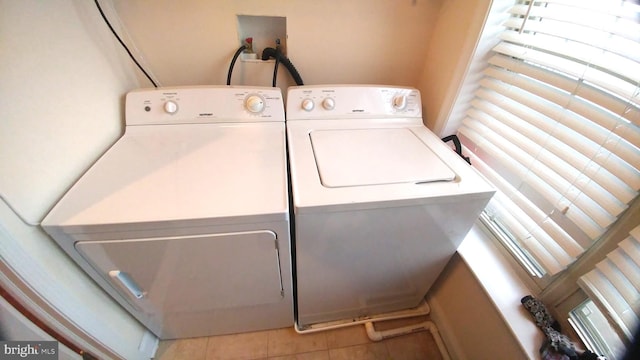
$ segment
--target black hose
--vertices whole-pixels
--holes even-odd
[[[262,53],[262,60],[267,60],[272,57],[283,64],[287,69],[296,83],[296,85],[304,85],[303,81],[300,75],[293,64],[291,62],[278,48],[265,48]]]
[[[272,87],[276,87],[277,80],[277,76],[279,64],[280,62],[278,57],[276,57],[275,61],[273,74]]]
[[[468,163],[471,164],[470,159],[470,158],[463,155],[462,152],[462,148],[461,143],[457,135],[451,135],[443,138],[442,139],[443,142],[453,141],[455,148],[455,152]]]
[[[236,52],[233,57],[228,70],[227,82],[226,85],[230,85],[231,83],[231,79],[234,66],[236,61],[238,57],[247,47],[243,44]]]

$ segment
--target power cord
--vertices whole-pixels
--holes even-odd
[[[107,25],[113,34],[122,46],[125,49],[129,56],[137,66],[144,74],[147,78],[153,85],[156,89],[159,86],[155,82],[135,58],[129,49],[116,32],[110,23],[103,11],[98,1],[99,0],[94,0],[97,7],[104,21]]]

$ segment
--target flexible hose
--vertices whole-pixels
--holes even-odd
[[[231,83],[231,79],[234,66],[236,61],[238,57],[247,47],[243,44],[236,52],[233,57],[228,70],[227,82],[226,85],[230,85]]]
[[[272,83],[272,87],[276,87],[277,77],[278,70],[279,64],[280,62],[278,57],[276,57],[274,67]]]
[[[300,75],[293,64],[291,62],[279,49],[275,48],[265,48],[262,53],[262,60],[267,60],[272,57],[283,64],[287,69],[296,83],[296,85],[304,85],[303,81]]]
[[[470,158],[463,155],[462,152],[462,148],[461,143],[457,135],[451,135],[440,139],[444,142],[453,141],[455,148],[455,152],[468,163],[471,164],[470,159]]]

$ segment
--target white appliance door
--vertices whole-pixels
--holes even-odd
[[[440,181],[452,181],[455,177],[455,173],[426,145],[410,130],[404,128],[378,128],[370,129],[315,130],[309,133],[316,163],[322,184],[326,187],[341,187],[404,183],[420,183]]]
[[[173,237],[77,242],[75,247],[94,268],[117,289],[137,309],[163,323],[163,319],[181,314],[205,313],[211,310],[218,310],[226,308],[252,306],[280,302],[283,297],[283,288],[276,234],[270,230]]]

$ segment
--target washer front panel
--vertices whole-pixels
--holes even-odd
[[[341,187],[401,183],[422,183],[438,181],[452,181],[455,177],[455,173],[445,164],[412,132],[408,129],[402,128],[383,129],[319,130],[310,132],[310,136],[314,154],[322,184],[327,187]]]

